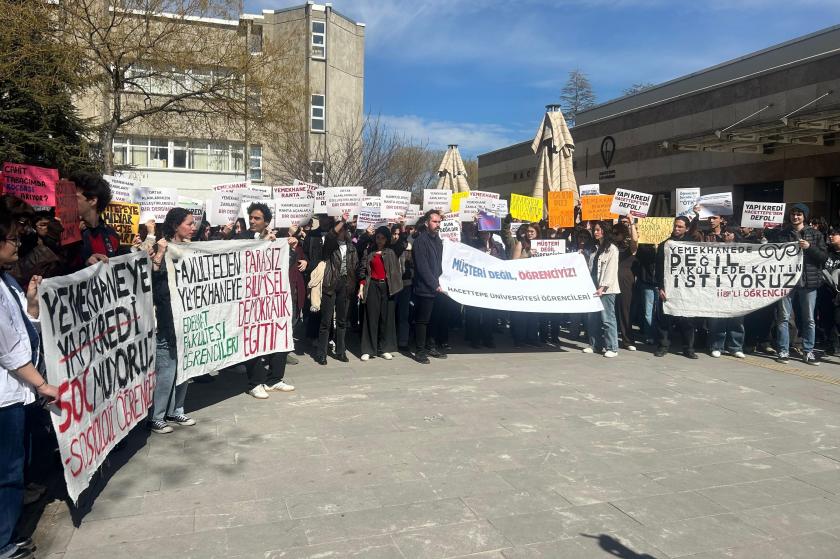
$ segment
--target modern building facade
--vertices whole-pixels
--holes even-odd
[[[287,156],[282,146],[261,137],[245,139],[236,132],[227,137],[209,137],[191,125],[163,134],[156,132],[153,126],[140,122],[120,131],[114,139],[113,150],[118,174],[147,186],[177,188],[182,195],[201,199],[209,197],[209,186],[249,179],[256,183],[277,184],[296,179],[324,183],[322,155],[333,140],[334,134],[344,129],[362,126],[363,115],[365,26],[333,10],[330,4],[321,5],[308,2],[300,6],[275,10],[265,10],[260,14],[243,14],[236,20],[193,18],[183,24],[210,26],[228,41],[242,41],[244,35],[251,55],[259,57],[263,41],[294,43],[292,63],[302,80],[301,97],[295,104],[300,107],[300,138],[294,157],[308,160],[290,177],[289,165],[279,165],[280,159]],[[96,98],[79,103],[84,116],[96,120],[99,109]],[[167,89],[153,93],[165,95],[171,92]]]
[[[660,215],[673,215],[674,189],[681,187],[702,187],[704,193],[733,190],[737,216],[743,201],[804,201],[812,205],[812,213],[837,219],[840,206],[840,26],[835,26],[596,106],[578,114],[572,133],[575,143],[575,173],[578,184],[600,183],[602,193],[611,193],[619,187],[657,194],[655,205]],[[530,194],[537,161],[530,140],[478,156],[480,189],[503,193]]]

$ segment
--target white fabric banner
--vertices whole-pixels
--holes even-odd
[[[652,194],[643,193],[624,189],[617,189],[614,194],[610,210],[611,213],[621,215],[628,215],[636,217],[646,217],[649,210],[652,199]]]
[[[154,318],[150,261],[145,251],[139,251],[88,267],[73,274],[43,280],[38,291],[41,322],[41,331],[48,382],[58,387],[57,413],[51,414],[61,456],[69,496],[75,502],[89,484],[91,478],[116,444],[126,436],[136,424],[146,419],[148,407],[152,404],[156,377],[155,372],[156,324]]]
[[[762,228],[773,228],[784,224],[785,210],[786,203],[753,202],[745,201],[743,204],[741,223],[741,227]]]
[[[600,312],[603,308],[599,299],[594,295],[596,290],[591,279],[588,267],[582,255],[577,253],[515,260],[500,260],[464,244],[444,241],[442,265],[442,274],[439,280],[442,289],[454,300],[465,305],[501,310],[550,313]]]
[[[166,261],[177,343],[179,384],[191,378],[260,356],[292,349],[292,304],[288,278],[289,248],[285,238],[274,242],[255,240],[212,241],[176,245],[169,243]]]
[[[668,240],[665,247],[664,274],[666,298],[664,309],[666,314],[691,317],[737,317],[769,305],[785,297],[798,283],[802,270],[802,252],[796,243],[770,244],[701,243]]]

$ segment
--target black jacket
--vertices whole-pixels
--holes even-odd
[[[386,275],[386,281],[389,296],[393,296],[403,289],[402,272],[397,255],[392,248],[385,248],[381,254]],[[363,301],[366,299],[368,282],[366,280],[370,277],[371,261],[377,250],[374,249],[367,252],[359,266],[358,275],[359,281],[366,281],[365,285],[363,289]]]
[[[340,248],[337,236],[331,231],[327,233],[324,239],[322,255],[326,265],[324,271],[322,285],[322,294],[333,294],[339,281],[342,261]],[[345,263],[347,273],[346,277],[348,294],[355,293],[357,281],[356,274],[359,263],[357,251],[352,243],[346,242]]]
[[[818,288],[822,283],[822,268],[828,257],[827,249],[824,237],[818,230],[807,226],[798,232],[787,226],[779,231],[774,240],[776,242],[796,242],[802,239],[809,241],[810,247],[804,250],[803,271],[800,279],[799,286],[807,288]]]
[[[438,235],[432,235],[427,231],[422,231],[413,242],[413,255],[415,274],[413,285],[415,295],[420,297],[431,298],[436,296],[439,285],[439,278],[442,273],[442,257],[443,243]]]
[[[157,323],[157,329],[156,336],[158,341],[164,341],[168,343],[170,354],[173,355],[177,348],[177,344],[175,334],[174,323],[166,263],[164,261],[159,271],[152,271],[153,302],[155,309],[155,316]]]

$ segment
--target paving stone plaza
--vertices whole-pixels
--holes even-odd
[[[840,384],[840,366],[826,363],[818,369],[793,363],[784,367],[762,357],[687,360],[675,354],[659,360],[644,352],[623,352],[614,360],[567,350],[559,352],[458,354],[424,367],[403,357],[318,367],[306,356],[287,373],[298,390],[259,401],[245,395],[243,374],[223,373],[213,383],[191,385],[187,410],[199,423],[160,437],[138,428],[124,448],[112,454],[104,483],[88,512],[75,522],[64,502],[53,502],[43,511],[35,535],[41,558],[366,558],[567,558],[818,559],[840,557]]]

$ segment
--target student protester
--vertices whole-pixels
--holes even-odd
[[[349,362],[346,352],[345,342],[349,304],[354,297],[357,287],[356,272],[358,265],[358,252],[351,243],[347,222],[343,219],[338,221],[331,227],[323,241],[322,258],[325,263],[321,285],[320,325],[315,357],[316,362],[326,366],[330,331],[335,317],[335,343],[334,358],[342,362]]]
[[[170,242],[173,246],[189,242],[194,233],[195,224],[193,215],[187,209],[175,207],[169,210],[163,224],[163,238],[158,240],[151,252],[152,266],[153,299],[157,324],[156,343],[156,382],[149,424],[151,431],[158,434],[168,434],[174,430],[169,422],[183,426],[195,425],[195,420],[184,414],[184,403],[189,382],[184,382],[176,386],[177,374],[177,346],[166,262],[166,255],[177,249],[169,247]]]
[[[656,336],[655,321],[656,302],[658,299],[658,290],[656,286],[655,277],[656,247],[651,244],[640,244],[636,253],[637,270],[636,285],[638,298],[640,302],[642,323],[641,328],[646,345],[654,345]]]
[[[398,239],[397,244],[391,245],[391,231],[387,226],[381,226],[375,230],[374,238],[366,250],[359,267],[360,288],[358,298],[364,305],[364,316],[361,339],[361,361],[367,361],[372,356],[380,356],[386,360],[391,360],[397,348],[396,327],[396,297],[403,288],[401,271],[398,259],[404,248],[404,243]]]
[[[416,351],[414,357],[416,361],[422,364],[430,364],[429,356],[445,360],[446,355],[432,343],[432,338],[429,334],[430,325],[435,340],[440,347],[443,334],[448,328],[446,296],[442,291],[438,281],[442,271],[442,258],[443,244],[438,232],[442,217],[438,210],[428,210],[422,220],[422,224],[418,224],[418,234],[413,243],[413,257],[415,268],[414,286],[415,308],[415,329]]]
[[[655,273],[655,280],[658,291],[657,314],[658,320],[659,346],[654,355],[661,358],[667,354],[670,346],[671,328],[677,328],[683,337],[683,355],[690,359],[699,359],[694,350],[695,330],[692,318],[666,315],[663,310],[663,304],[666,299],[666,294],[664,281],[664,266],[665,242],[661,242],[656,252]],[[674,219],[670,240],[681,241],[687,240],[687,234],[691,231],[689,219],[683,215]]]
[[[39,315],[37,292],[41,277],[32,276],[25,293],[14,279],[3,270],[14,263],[18,257],[20,227],[4,206],[0,208],[0,557],[14,557],[18,559],[35,557],[31,539],[16,540],[14,530],[22,510],[24,493],[25,431],[25,406],[35,401],[36,395],[51,403],[58,397],[58,387],[48,384],[38,369],[40,340],[37,328]]]
[[[618,278],[620,290],[616,300],[616,309],[618,313],[621,338],[622,342],[621,347],[630,351],[636,351],[633,327],[632,313],[635,289],[637,261],[636,256],[638,248],[638,232],[635,224],[626,216],[622,216],[618,224],[613,230],[614,245],[617,247],[619,255]]]
[[[788,223],[776,236],[777,242],[797,242],[803,253],[803,269],[799,283],[789,294],[778,303],[778,319],[776,337],[778,353],[776,360],[781,363],[787,363],[789,359],[789,347],[790,343],[789,322],[795,304],[802,331],[803,362],[810,365],[819,365],[814,353],[815,333],[815,310],[817,291],[822,281],[822,270],[827,257],[826,244],[823,236],[818,230],[805,225],[810,213],[808,206],[803,203],[795,203],[788,208]]]
[[[829,315],[825,317],[825,327],[829,345],[827,352],[836,356],[840,355],[840,227],[834,226],[829,229],[828,235],[827,258],[823,270],[824,285],[821,287],[832,304],[832,308]]]
[[[110,186],[100,175],[82,171],[72,175],[71,179],[76,188],[78,211],[84,226],[81,234],[82,240],[80,245],[70,264],[76,270],[96,263],[121,254],[120,249],[120,239],[115,230],[105,223],[101,216],[111,201],[112,196]]]
[[[589,265],[591,275],[596,288],[595,296],[600,298],[603,306],[603,311],[588,314],[587,330],[589,335],[590,346],[583,349],[583,353],[604,352],[604,357],[613,358],[618,355],[618,335],[616,317],[616,296],[620,293],[619,280],[619,251],[613,241],[611,227],[607,222],[597,222],[593,228],[593,236],[598,249],[590,257]]]
[[[714,358],[719,358],[725,349],[733,356],[741,359],[746,358],[743,349],[745,339],[744,316],[716,318],[707,318],[710,342],[710,355]],[[715,236],[721,240],[717,242],[733,243],[736,239],[734,229],[726,227]]]
[[[530,312],[511,312],[511,326],[514,343],[514,347],[520,348],[524,345],[534,347],[541,347],[539,339],[539,314]],[[511,260],[530,258],[532,254],[531,241],[538,239],[540,235],[538,227],[533,224],[522,224],[516,233]]]
[[[404,353],[409,353],[409,344],[410,332],[412,321],[412,306],[414,267],[413,260],[413,246],[407,237],[405,244],[405,249],[399,257],[399,266],[400,266],[403,289],[397,294],[396,303],[398,350]]]
[[[466,340],[473,348],[477,349],[483,346],[487,348],[496,348],[493,336],[498,318],[497,310],[465,306],[465,316]],[[490,231],[478,231],[476,236],[470,244],[475,248],[490,256],[501,260],[505,259],[506,253],[502,243],[495,241]]]

